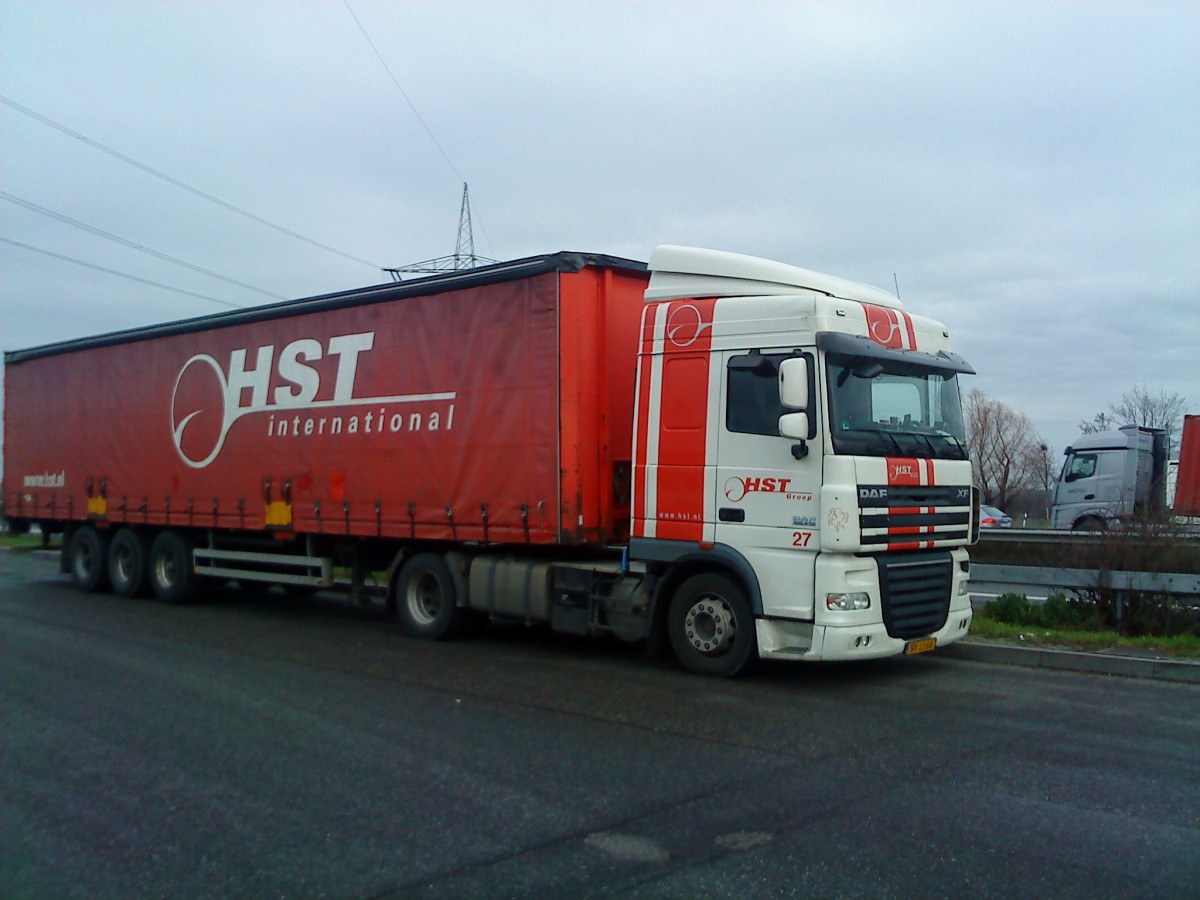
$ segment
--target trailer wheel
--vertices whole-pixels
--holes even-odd
[[[188,538],[176,531],[164,531],[157,536],[150,547],[149,581],[155,597],[162,602],[175,604],[184,603],[191,599],[196,586],[196,578],[193,567],[192,545]]]
[[[673,651],[684,668],[696,674],[718,677],[731,677],[739,673],[753,657],[756,649],[756,636],[753,616],[744,591],[728,577],[705,573],[688,578],[674,593],[668,611],[668,632]]]
[[[130,528],[124,528],[114,536],[109,547],[108,560],[108,567],[110,579],[114,592],[123,597],[144,596],[149,590],[149,568],[150,546],[149,540],[142,534]]]
[[[408,560],[400,570],[395,587],[396,611],[403,631],[411,636],[434,640],[450,637],[461,630],[466,620],[466,612],[457,606],[458,598],[454,580],[444,560],[438,554],[420,553]]]
[[[67,549],[69,571],[76,586],[86,592],[99,592],[109,588],[108,561],[109,536],[107,532],[101,532],[91,525],[83,525],[77,529],[71,537]]]

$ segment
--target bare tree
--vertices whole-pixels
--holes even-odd
[[[1046,486],[1053,478],[1052,462],[1049,457],[1049,448],[1037,433],[1028,417],[977,389],[970,389],[965,404],[967,437],[976,481],[983,493],[985,502],[1003,507],[1018,490],[1035,486]]]
[[[1088,434],[1112,430],[1118,427],[1118,424],[1110,414],[1106,412],[1099,412],[1090,420],[1081,420],[1079,424],[1079,429],[1082,434]]]
[[[1187,408],[1188,400],[1178,393],[1168,393],[1160,387],[1155,393],[1146,385],[1136,385],[1132,389],[1124,393],[1119,403],[1110,405],[1110,410],[1115,417],[1128,424],[1134,424],[1155,428],[1160,428],[1167,432],[1168,441],[1172,443],[1180,429],[1182,418]]]
[[[1167,432],[1168,440],[1172,445],[1180,429],[1182,418],[1188,407],[1188,399],[1179,394],[1166,392],[1162,387],[1155,391],[1145,385],[1137,385],[1123,394],[1119,402],[1109,404],[1108,411],[1097,413],[1092,420],[1083,420],[1080,424],[1081,433],[1087,433],[1115,429],[1123,425],[1132,424],[1161,429]]]

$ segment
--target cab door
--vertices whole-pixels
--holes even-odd
[[[1126,455],[1123,450],[1098,449],[1072,452],[1065,463],[1060,481],[1056,487],[1052,526],[1056,528],[1071,528],[1072,524],[1086,515],[1100,516],[1120,514],[1120,464]]]
[[[800,441],[779,436],[779,418],[787,412],[779,400],[779,363],[795,354],[794,350],[721,353],[721,420],[718,424],[715,541],[736,550],[751,563],[759,580],[763,596],[786,599],[787,609],[766,610],[767,614],[812,617],[812,589],[815,554],[820,542],[818,533],[821,472],[821,446],[819,440]],[[811,384],[815,384],[815,354],[808,354]],[[807,412],[813,421],[819,420],[815,402]]]

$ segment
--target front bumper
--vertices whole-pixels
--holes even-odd
[[[777,619],[758,619],[756,625],[759,656],[765,659],[783,659],[807,661],[827,661],[880,658],[903,654],[910,641],[890,637],[882,621],[857,625],[817,625]],[[964,608],[951,608],[944,627],[928,636],[936,639],[937,648],[956,642],[968,634],[973,615],[969,602]]]

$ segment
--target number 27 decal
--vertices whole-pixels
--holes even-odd
[[[803,531],[794,531],[792,547],[807,547],[813,535],[813,532]]]

